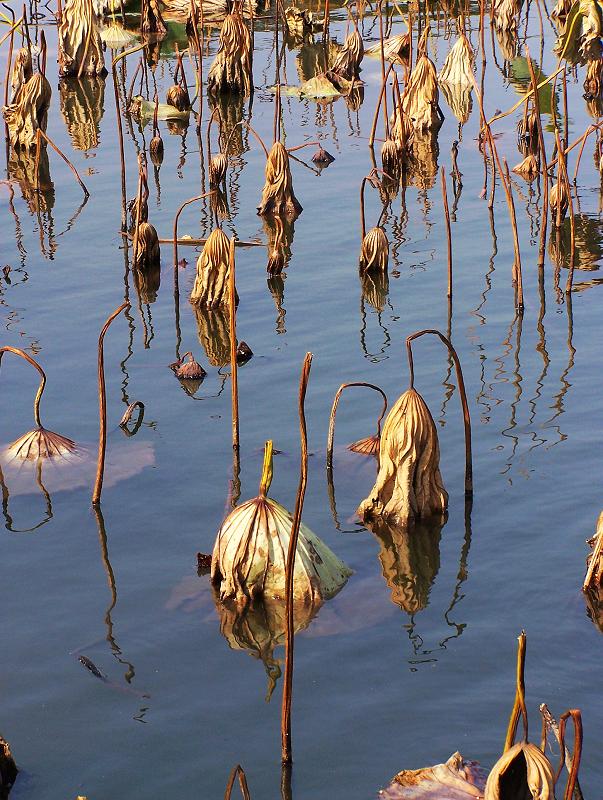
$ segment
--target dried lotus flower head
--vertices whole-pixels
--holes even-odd
[[[252,63],[251,40],[249,31],[243,20],[240,10],[236,9],[226,16],[221,26],[219,41],[219,50],[210,68],[207,79],[207,88],[208,94],[213,95],[229,92],[243,95],[245,97],[250,94],[252,86]]]
[[[13,102],[21,87],[32,77],[33,73],[32,60],[30,50],[22,46],[16,54],[12,70],[11,87],[12,91],[11,102]]]
[[[331,164],[335,159],[332,155],[321,146],[319,145],[317,151],[313,154],[311,158],[312,162],[320,167],[325,167]]]
[[[160,133],[158,122],[158,116],[159,104],[157,92],[155,93],[153,120],[153,136],[149,145],[149,154],[151,161],[155,167],[159,167],[162,163],[164,155],[164,145]]]
[[[586,77],[584,83],[584,90],[589,99],[601,97],[603,70],[603,58],[588,61]]]
[[[201,381],[206,377],[207,373],[199,363],[195,359],[192,353],[189,351],[178,360],[169,366],[179,380],[186,380]]]
[[[106,75],[104,61],[103,46],[96,16],[92,6],[91,0],[65,0],[58,28],[58,48],[59,76]]]
[[[21,436],[8,447],[6,454],[9,459],[25,460],[30,461],[48,458],[63,458],[75,452],[76,448],[75,442],[68,438],[49,430],[45,429],[42,425],[40,417],[40,404],[46,382],[46,376],[41,366],[29,355],[22,350],[8,346],[0,348],[0,365],[5,352],[9,352],[22,358],[37,370],[41,377],[39,387],[34,402],[34,417],[36,424],[35,428]]]
[[[558,216],[561,222],[565,217],[569,204],[569,196],[565,182],[562,177],[561,180],[555,182],[551,189],[549,200],[553,224],[556,225]]]
[[[517,31],[519,14],[521,10],[522,0],[494,0],[492,10],[492,19],[497,30],[507,33],[513,33]]]
[[[380,226],[375,226],[368,231],[362,240],[360,257],[359,261],[361,270],[364,272],[375,270],[383,272],[387,270],[389,254],[389,243],[384,229]]]
[[[144,272],[158,268],[160,264],[160,246],[157,232],[152,224],[145,222],[141,222],[136,231],[133,264],[134,268],[139,271]]]
[[[518,122],[517,129],[519,150],[525,155],[530,152],[536,154],[539,146],[538,127],[538,118],[534,104],[526,104],[523,118]]]
[[[36,144],[38,130],[46,131],[48,111],[52,92],[50,84],[44,75],[40,73],[36,73],[20,86],[12,103],[2,108],[9,135],[9,140],[12,147],[16,149],[32,149]]]
[[[285,599],[285,579],[287,555],[293,522],[291,514],[281,505],[267,496],[272,478],[272,442],[266,442],[263,472],[258,496],[236,507],[227,517],[218,532],[212,556],[211,580],[219,587],[220,599],[224,601],[232,598],[243,606],[256,597]],[[352,573],[322,541],[302,523],[300,527],[293,573],[293,600],[295,605],[316,608],[339,591]]]
[[[211,232],[198,259],[196,267],[196,277],[190,299],[192,303],[212,308],[223,305],[227,307],[229,303],[228,288],[228,283],[230,271],[229,262],[229,239],[221,229],[217,228]]]
[[[166,94],[166,104],[174,107],[179,111],[189,111],[191,106],[190,98],[187,87],[182,57],[176,44],[177,65],[174,75],[174,84],[170,86]]]
[[[439,106],[439,94],[436,70],[435,66],[427,54],[423,53],[418,60],[412,72],[402,97],[402,110],[411,120],[414,130],[418,132],[424,132],[440,128],[443,118]]]
[[[526,742],[519,742],[505,752],[495,764],[488,776],[485,789],[484,800],[500,800],[520,798],[536,798],[540,800],[554,800],[554,771],[548,759],[539,747],[532,743]]]
[[[364,54],[364,46],[362,38],[356,26],[355,29],[348,35],[342,48],[339,52],[331,68],[327,74],[330,80],[334,82],[337,87],[339,78],[347,82],[355,80],[359,80],[360,65]]]
[[[519,175],[528,182],[533,182],[539,174],[539,165],[538,160],[535,155],[530,153],[517,165],[513,168],[513,172]]]
[[[258,208],[258,214],[262,216],[267,214],[284,215],[295,218],[300,214],[303,209],[294,194],[288,152],[281,142],[275,141],[268,154],[265,170],[265,183],[260,204]]]
[[[396,106],[392,115],[390,134],[395,143],[403,159],[409,151],[414,137],[414,130],[412,122],[409,116],[398,106]]]
[[[209,166],[209,177],[210,187],[214,188],[218,186],[222,183],[226,176],[228,161],[226,155],[222,153],[219,153],[212,157]]]
[[[473,85],[473,69],[475,58],[472,48],[466,36],[462,32],[456,42],[449,52],[445,60],[442,68],[438,76],[440,83],[447,83],[459,86],[465,88],[471,88]]]
[[[369,495],[361,504],[358,510],[361,517],[389,517],[401,524],[406,524],[416,517],[425,517],[443,512],[447,508],[448,495],[444,488],[439,467],[439,445],[436,427],[430,412],[425,402],[415,389],[411,388],[402,394],[388,414],[382,430],[379,457],[379,470],[375,484]]]

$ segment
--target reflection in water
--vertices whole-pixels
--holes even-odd
[[[74,149],[86,152],[99,146],[100,124],[104,111],[104,94],[105,82],[103,78],[97,77],[82,77],[80,78],[65,78],[60,81],[59,87],[61,112],[67,128]]]
[[[373,273],[366,271],[360,271],[360,276],[362,291],[362,296],[365,301],[375,309],[379,315],[383,311],[386,305],[389,288],[389,277],[387,271]]]
[[[44,518],[38,523],[32,527],[28,528],[14,528],[13,519],[9,512],[9,501],[10,493],[4,479],[4,474],[0,465],[0,487],[2,491],[2,511],[5,521],[5,526],[8,531],[15,533],[27,533],[35,531],[52,519],[53,515],[51,498],[42,481],[42,459],[38,459],[36,466],[36,482],[41,492],[44,497],[46,506]]]
[[[362,293],[360,304],[360,318],[361,322],[359,334],[360,338],[360,344],[365,357],[374,363],[378,363],[389,357],[385,354],[391,343],[391,338],[388,330],[382,320],[382,313],[377,309],[375,314],[378,326],[383,334],[381,348],[376,352],[370,352],[368,348],[366,336],[367,328],[367,317],[365,307],[365,297]]]
[[[603,222],[600,218],[583,213],[574,215],[575,227],[575,270],[597,271],[603,258]],[[553,230],[549,239],[549,254],[554,264],[560,268],[569,268],[570,258],[570,221],[569,217],[563,221],[559,235]]]
[[[284,300],[284,286],[285,276],[281,274],[273,276],[267,279],[267,285],[275,303],[277,313],[277,317],[275,323],[275,330],[277,334],[286,334],[285,320],[286,312],[283,304]]]
[[[413,186],[425,190],[433,188],[438,171],[438,164],[439,148],[437,130],[420,134],[416,133],[412,141],[412,150],[408,169],[404,174],[405,186]]]
[[[294,220],[286,215],[281,216],[265,215],[262,218],[262,225],[267,238],[267,248],[268,260],[275,251],[280,253],[284,259],[284,263],[283,267],[288,265],[292,256],[292,247],[295,231],[295,225]]]
[[[220,629],[232,650],[244,650],[264,664],[268,680],[266,701],[269,701],[281,673],[281,665],[285,659],[277,659],[274,654],[274,650],[285,643],[286,608],[282,600],[265,597],[238,609],[236,603],[225,603],[219,600],[219,590],[213,589],[214,600],[217,613],[220,619]],[[319,607],[309,607],[297,603],[294,608],[294,633],[307,628],[318,612]]]
[[[210,309],[191,303],[197,324],[197,334],[200,343],[203,347],[210,364],[216,367],[223,367],[230,363],[230,338],[229,315],[228,307],[220,306]]]
[[[151,304],[155,302],[157,298],[157,293],[160,287],[161,273],[160,264],[156,262],[148,265],[144,270],[134,269],[133,271],[134,283],[140,302],[144,304]]]

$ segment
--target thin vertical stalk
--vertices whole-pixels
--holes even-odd
[[[313,356],[310,352],[305,356],[300,379],[298,404],[300,427],[301,453],[300,460],[300,476],[286,562],[286,624],[285,667],[283,689],[281,723],[281,755],[283,763],[288,764],[292,762],[291,719],[294,643],[293,584],[295,558],[307,480],[307,464],[308,458],[306,425],[304,404]]]
[[[448,273],[448,284],[447,297],[451,300],[453,291],[452,284],[453,275],[452,271],[453,267],[452,254],[451,225],[447,193],[445,169],[442,165],[441,170],[441,181],[443,204],[446,227],[447,243]]]
[[[231,378],[232,400],[232,446],[235,451],[239,452],[239,423],[238,390],[237,350],[236,327],[236,292],[235,269],[235,236],[233,235],[230,241],[229,258],[229,308],[230,342]]]
[[[104,337],[109,327],[116,317],[123,311],[130,308],[130,302],[125,302],[113,312],[106,321],[100,333],[98,343],[98,384],[99,406],[99,440],[97,464],[97,469],[92,498],[92,503],[94,507],[100,504],[104,473],[106,445],[106,391],[104,369]]]
[[[529,48],[526,47],[526,57],[530,73],[533,96],[534,108],[536,113],[542,175],[543,187],[543,204],[540,228],[540,233],[538,266],[544,266],[545,257],[546,237],[548,222],[549,188],[549,180],[545,145],[541,118],[540,103],[537,87],[536,77],[530,55]]]
[[[503,752],[507,751],[513,746],[520,714],[523,716],[524,732],[524,741],[527,741],[528,735],[528,722],[527,713],[525,705],[525,685],[524,676],[527,638],[524,630],[518,638],[518,643],[516,669],[516,691],[514,703],[510,717],[504,747]]]
[[[509,169],[506,159],[503,157],[503,161],[505,172],[505,178],[508,185],[508,195],[510,203],[511,220],[513,229],[514,239],[517,243],[517,253],[519,253],[518,237],[516,215]],[[522,312],[524,307],[523,296],[523,291],[522,270],[521,259],[518,257],[514,264],[516,296],[516,308],[518,312]]]

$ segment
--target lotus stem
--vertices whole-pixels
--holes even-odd
[[[513,233],[516,256],[514,263],[514,279],[516,290],[516,308],[518,312],[522,312],[524,307],[523,296],[522,267],[520,254],[516,215],[509,169],[506,159],[503,156],[504,174],[504,179],[507,189],[507,197]]]
[[[37,131],[36,152],[36,187],[39,191],[39,161],[41,144],[40,139],[43,138],[65,162],[70,168],[82,190],[86,199],[90,196],[90,194],[80,177],[75,167],[71,162],[40,127]]]
[[[230,800],[235,781],[238,776],[238,778],[240,789],[244,800],[251,800],[245,773],[241,765],[237,764],[232,770],[230,774],[227,786],[225,791],[224,800]]]
[[[564,796],[564,800],[571,800],[575,790],[581,758],[583,739],[583,732],[581,714],[580,710],[576,709],[570,709],[563,714],[560,719],[559,731],[560,745],[560,763],[555,778],[556,783],[561,773],[565,760],[565,734],[566,720],[571,717],[574,727],[574,751],[571,761],[571,767],[569,774]]]
[[[409,368],[409,388],[414,389],[414,367],[411,343],[422,336],[428,334],[437,336],[447,348],[454,362],[461,405],[463,414],[465,446],[465,498],[471,497],[473,493],[472,460],[471,425],[470,416],[461,364],[455,349],[450,340],[440,332],[434,329],[426,329],[414,333],[407,337],[406,344]]]
[[[179,238],[177,242],[179,246],[195,246],[204,245],[207,241],[207,237],[202,238],[192,239],[186,238]],[[267,244],[264,242],[254,241],[236,240],[236,247],[240,248],[253,247],[263,247]],[[174,238],[159,238],[158,240],[160,244],[174,244]],[[208,192],[209,195],[212,192]]]
[[[528,720],[525,702],[525,684],[524,677],[527,638],[524,630],[518,638],[517,660],[516,669],[516,691],[514,703],[510,717],[503,752],[508,751],[514,744],[520,713],[523,717],[524,735],[524,742],[528,740]]]
[[[380,58],[381,64],[382,84],[386,85],[386,75],[385,66],[384,45],[383,21],[382,12],[382,0],[379,0],[378,5],[379,26],[380,46]],[[384,91],[383,96],[383,104],[384,126],[386,140],[389,139],[389,123],[387,107],[387,91]]]
[[[447,193],[445,169],[442,165],[441,170],[441,179],[442,195],[446,227],[447,243],[448,271],[448,286],[447,297],[452,300],[452,270],[453,266],[452,257],[452,250],[451,227]]]
[[[240,120],[242,121],[237,124],[241,125],[245,125],[254,136],[263,148],[266,158],[268,158],[269,153],[263,141],[259,135],[249,123],[245,120]],[[230,136],[229,141],[230,143]],[[231,134],[232,137],[232,131]]]
[[[555,719],[551,713],[546,703],[542,703],[539,708],[543,719],[543,726],[550,728],[561,747],[561,739],[558,725]],[[576,781],[573,792],[574,800],[584,800],[577,774]],[[566,768],[571,772],[572,762],[572,757],[566,745],[563,749]]]
[[[336,416],[339,400],[342,393],[345,389],[356,386],[369,388],[380,393],[383,399],[383,405],[380,416],[377,421],[377,436],[380,436],[381,428],[381,423],[386,412],[388,403],[386,394],[381,388],[373,384],[365,382],[349,382],[341,385],[337,391],[332,406],[329,423],[326,459],[327,469],[331,469],[333,461],[333,453],[335,426]]]
[[[484,121],[483,127],[492,125],[493,123],[514,113],[522,104],[527,102],[534,93],[534,89],[531,89],[508,110],[495,115],[486,122]],[[561,66],[554,72],[537,85],[537,89],[541,88],[551,81],[565,69],[565,67]]]
[[[138,431],[142,424],[144,416],[145,405],[140,401],[134,401],[129,405],[121,419],[119,425],[130,437]],[[138,415],[132,431],[127,427],[135,410],[138,410]]]
[[[100,503],[104,474],[104,470],[106,446],[106,391],[104,371],[104,337],[109,327],[114,320],[121,312],[130,308],[130,302],[125,302],[119,307],[109,316],[101,330],[98,341],[98,383],[99,405],[99,440],[97,464],[97,469],[92,498],[92,505],[97,507]]]
[[[174,289],[176,293],[178,290],[178,246],[179,242],[178,237],[178,224],[180,215],[184,208],[191,204],[204,198],[214,193],[214,189],[210,191],[184,201],[179,208],[174,218],[173,229],[173,238],[170,240],[158,240],[161,242],[169,242],[173,243],[174,269]]]
[[[235,238],[234,234],[230,241],[229,250],[229,283],[228,287],[229,295],[230,352],[231,367],[232,421],[232,446],[234,451],[238,453],[239,449],[239,418],[238,395],[238,377],[236,327],[236,291],[235,268]]]
[[[309,146],[313,146],[320,147],[322,143],[319,141],[313,141],[309,142],[306,142],[291,148],[287,148],[287,152],[290,156],[294,151],[295,152]]]
[[[570,223],[570,259],[568,275],[565,289],[566,295],[570,293],[572,288],[575,263],[575,223],[571,187],[567,173],[567,169],[565,157],[560,141],[558,127],[555,131],[558,154],[558,166],[559,180],[564,182],[568,196]],[[558,218],[560,214],[560,204],[558,207]]]
[[[203,39],[204,35],[203,24],[203,5],[202,0],[197,8],[196,0],[191,0],[190,5],[190,13],[198,61],[197,70],[197,76],[199,103],[199,111],[197,117],[197,124],[196,131],[198,136],[200,136],[201,126],[203,114]],[[199,36],[199,32],[197,26],[197,18],[199,12],[200,14],[201,36]]]
[[[22,358],[37,370],[41,377],[41,379],[34,402],[34,418],[37,426],[42,427],[40,416],[40,403],[46,384],[46,376],[44,371],[38,362],[26,352],[20,349],[9,346],[4,346],[0,348],[0,365],[4,352],[10,352]]]
[[[286,601],[286,628],[285,661],[281,721],[281,754],[283,764],[289,764],[292,760],[291,720],[294,644],[293,586],[294,565],[307,480],[308,455],[306,422],[304,404],[313,356],[309,351],[305,357],[301,372],[298,403],[301,447],[300,464],[300,478],[297,493],[286,563],[285,589]]]
[[[383,98],[384,93],[386,89],[387,79],[395,63],[391,62],[387,70],[383,79],[373,119],[370,136],[369,137],[369,147],[373,147],[375,139],[376,131],[378,120],[379,112]]]

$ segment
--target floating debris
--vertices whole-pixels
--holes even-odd
[[[188,351],[177,361],[170,365],[171,368],[178,379],[183,380],[201,381],[206,377],[207,373],[199,363],[195,359],[192,353]]]

